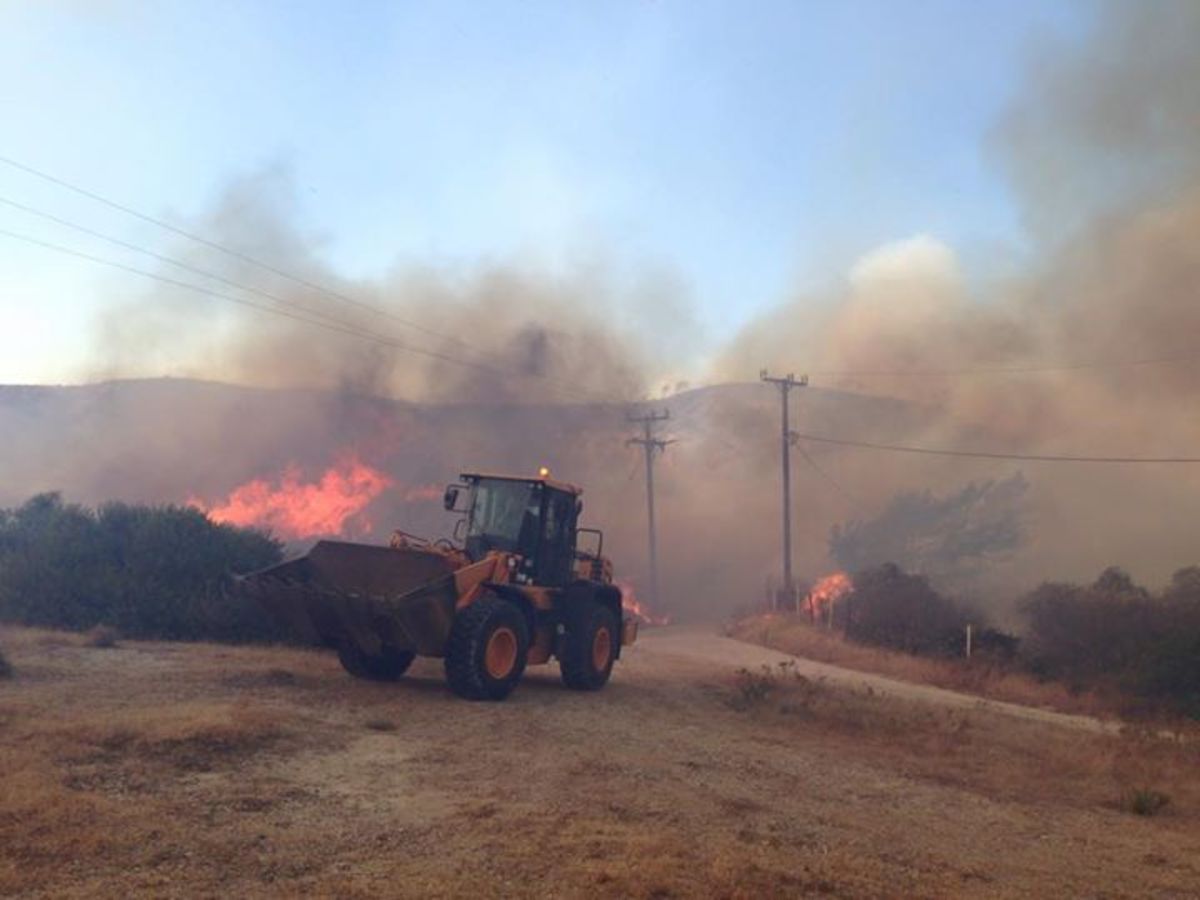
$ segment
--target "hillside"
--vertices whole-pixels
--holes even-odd
[[[623,405],[541,405],[415,404],[345,393],[257,389],[174,378],[63,387],[0,387],[0,473],[0,505],[13,505],[39,491],[60,490],[72,501],[96,503],[114,499],[177,504],[196,497],[215,505],[240,485],[258,478],[274,486],[287,466],[295,466],[299,478],[313,480],[351,454],[393,480],[354,522],[354,535],[381,541],[396,526],[436,536],[449,528],[436,490],[467,467],[532,473],[540,464],[585,487],[585,519],[604,528],[621,577],[644,579],[645,539],[643,464],[639,451],[625,443],[632,431]],[[659,462],[658,490],[667,604],[686,610],[724,610],[761,590],[765,578],[778,567],[778,397],[769,387],[756,383],[699,388],[656,403],[672,412],[663,434],[676,439]],[[834,433],[893,435],[918,430],[934,419],[931,413],[901,402],[811,387],[793,398],[795,426]],[[861,508],[851,510],[844,497],[809,468],[797,470],[797,551],[800,564],[822,570],[829,525],[871,508],[880,489],[864,480],[854,485]],[[703,550],[723,547],[719,559]],[[924,470],[909,469],[920,484]]]

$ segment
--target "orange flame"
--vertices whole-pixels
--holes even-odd
[[[849,576],[844,572],[839,571],[825,576],[817,581],[806,597],[805,604],[810,616],[815,619],[820,618],[827,613],[830,608],[838,603],[853,590],[853,585]]]
[[[274,486],[266,479],[255,479],[235,488],[224,502],[208,504],[198,498],[189,498],[188,504],[200,508],[215,522],[247,527],[267,528],[280,537],[291,539],[341,535],[353,524],[363,533],[372,527],[361,515],[366,507],[394,482],[389,476],[361,462],[352,452],[342,457],[315,481],[304,482],[300,468],[295,465],[286,466]]]
[[[637,600],[633,585],[628,582],[618,582],[617,586],[621,592],[622,608],[631,614],[642,623],[650,626],[669,625],[671,620],[670,616],[654,614],[644,605]]]
[[[441,501],[444,491],[442,486],[434,484],[428,484],[405,489],[402,495],[403,500],[407,503]]]

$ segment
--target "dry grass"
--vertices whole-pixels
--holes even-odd
[[[85,633],[83,637],[85,645],[96,648],[108,649],[116,647],[118,642],[118,633],[115,628],[105,625],[97,625]]]
[[[800,678],[792,666],[732,674],[724,665],[697,664],[639,643],[607,690],[592,695],[563,691],[554,672],[537,674],[505,704],[465,704],[448,694],[437,661],[419,661],[401,684],[383,685],[348,679],[331,655],[293,649],[124,641],[113,650],[87,647],[82,637],[0,627],[0,639],[17,665],[17,676],[0,688],[0,896],[552,896],[660,897],[1056,895],[1162,893],[1196,881],[1189,855],[1198,829],[1197,744],[1141,732],[1104,736],[1009,719],[983,710],[951,710]],[[1133,813],[1157,794],[1171,799],[1152,819]],[[1062,837],[1058,848],[1027,838],[1046,831]],[[1164,861],[1150,870],[1139,860],[1152,852]],[[1044,880],[1057,866],[1064,873],[1057,885]]]
[[[249,757],[281,741],[285,735],[276,717],[262,710],[232,704],[192,702],[159,707],[111,708],[89,714],[77,709],[57,715],[8,701],[0,709],[0,770],[5,773],[0,803],[0,895],[9,895],[55,875],[66,861],[105,860],[119,865],[139,859],[146,843],[155,844],[164,833],[177,829],[177,816],[158,794],[164,785],[191,775],[239,765]]]
[[[731,707],[775,727],[811,735],[815,728],[843,743],[847,753],[871,754],[883,765],[900,766],[923,778],[983,793],[998,800],[1021,801],[1036,797],[1038,801],[1079,808],[1114,809],[1152,816],[1169,808],[1181,818],[1200,823],[1200,728],[1173,734],[1131,726],[1113,734],[1079,731],[973,710],[947,708],[881,695],[869,688],[855,689],[806,678],[792,664],[782,663],[774,667],[738,671],[727,697]]]
[[[996,700],[1068,713],[1104,717],[1127,715],[1134,711],[1129,697],[1073,691],[1061,683],[1040,681],[1004,663],[979,656],[971,660],[943,660],[920,657],[846,641],[839,635],[811,625],[806,618],[791,615],[767,614],[743,619],[733,624],[728,631],[731,636],[797,656],[910,682],[930,685]]]

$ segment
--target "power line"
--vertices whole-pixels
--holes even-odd
[[[853,508],[857,508],[858,502],[855,498],[840,482],[827,472],[817,462],[798,441],[792,441],[797,451],[813,470],[829,485]]]
[[[1191,352],[1165,356],[1122,360],[1085,361],[1072,363],[1005,367],[986,367],[966,369],[924,370],[911,369],[883,370],[828,370],[811,372],[811,376],[835,378],[870,377],[897,377],[942,378],[996,375],[1013,375],[1051,373],[1095,369],[1162,365],[1200,360],[1200,354]]]
[[[457,336],[436,331],[399,316],[386,309],[355,298],[279,268],[247,254],[206,238],[135,209],[60,178],[4,156],[0,156],[0,162],[151,224],[310,289],[394,320],[400,324],[426,334],[466,346],[471,346]]]
[[[474,349],[470,343],[455,335],[435,330],[398,315],[383,307],[356,298],[280,268],[248,254],[184,229],[59,177],[5,156],[0,156],[1,163],[244,262],[309,289],[390,319],[402,325],[430,336],[453,342],[468,349]],[[1124,360],[1088,361],[1062,364],[934,370],[901,369],[889,370],[810,370],[811,376],[823,378],[915,377],[920,378],[944,378],[1051,373],[1103,368],[1137,367],[1191,362],[1200,359],[1200,354],[1192,352],[1165,356]],[[187,269],[187,265],[9,200],[0,200],[8,205],[161,259]],[[194,269],[197,273],[261,295],[265,292],[231,282],[220,276]],[[313,315],[328,317],[325,313],[310,311]]]
[[[1200,457],[1110,457],[1008,453],[917,447],[859,441],[793,432],[797,439],[820,443],[902,453],[1021,461],[1042,462],[1115,464],[1189,464],[1200,463]]]
[[[524,374],[416,346],[326,317],[318,317],[306,309],[307,315],[277,306],[269,306],[226,293],[165,276],[119,262],[96,256],[64,246],[0,228],[0,235],[94,263],[118,269],[176,287],[224,300],[263,312],[281,316],[328,330],[369,341],[399,350],[429,357],[503,377],[516,377]],[[565,388],[544,376],[536,376],[544,379],[551,389],[576,398],[597,401],[600,397]]]
[[[0,203],[76,231],[99,239],[120,247],[139,253],[197,275],[217,281],[227,286],[263,297],[283,307],[295,306],[316,317],[350,327],[355,326],[321,311],[246,284],[228,278],[224,276],[84,226],[0,196]]]
[[[416,347],[333,320],[302,315],[276,306],[267,306],[239,297],[151,272],[113,260],[103,258],[27,235],[0,228],[0,235],[102,265],[108,266],[170,285],[221,299],[261,311],[282,316],[342,333],[370,340],[403,350],[432,357],[498,374],[505,374],[487,365],[458,359],[439,352]]]
[[[350,333],[400,349],[502,374],[523,378],[535,378],[551,382],[549,377],[537,372],[528,372],[480,362],[464,360],[449,354],[425,350],[376,333],[325,312],[182,261],[10,199],[0,196],[0,203],[59,225],[150,257],[192,273],[262,297],[282,307],[298,307],[311,318],[290,316],[298,320],[317,324],[314,319],[326,320],[335,330]],[[5,231],[6,236],[110,266],[193,290],[200,290],[196,286],[163,278],[152,273],[13,232]],[[458,337],[429,329],[396,316],[388,311],[310,284],[301,279],[291,278],[300,283],[380,314],[429,335],[452,341],[469,350],[484,353]],[[564,395],[591,402],[607,402],[609,398],[595,393],[569,389],[560,385],[552,387]],[[59,180],[0,156],[0,161],[14,165],[59,183]],[[206,293],[236,302],[242,302],[221,293],[201,290]],[[141,217],[174,231],[178,229],[149,217]],[[125,212],[123,205],[95,196],[101,200]],[[63,183],[68,187],[90,197],[92,192]],[[180,232],[205,244],[212,244],[204,239]],[[232,255],[240,258],[243,254],[229,250]],[[246,303],[250,307],[265,309],[254,304]]]

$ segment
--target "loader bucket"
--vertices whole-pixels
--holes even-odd
[[[320,541],[304,556],[235,579],[240,593],[260,603],[271,615],[307,641],[336,647],[349,640],[368,656],[377,656],[389,651],[411,651],[423,655],[442,657],[453,620],[457,596],[453,565],[443,554],[433,551],[384,547],[336,541]]]

